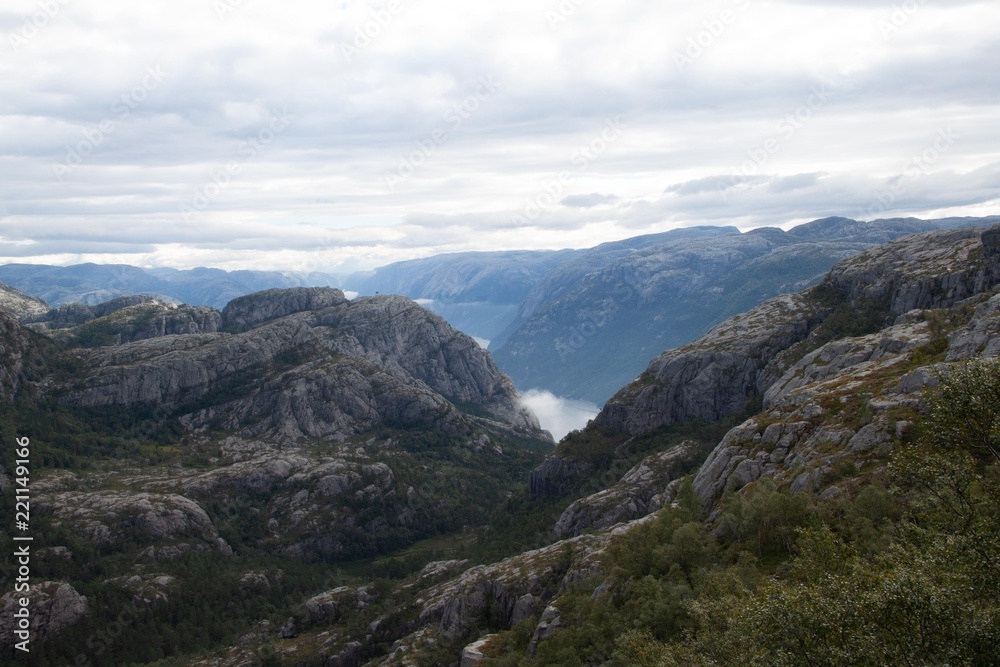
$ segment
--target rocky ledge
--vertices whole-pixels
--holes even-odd
[[[226,328],[250,328],[240,333],[209,333],[162,337],[72,353],[88,371],[80,379],[60,389],[60,402],[77,406],[155,406],[162,412],[186,415],[185,421],[192,429],[213,426],[291,442],[300,437],[343,439],[384,422],[429,426],[458,432],[470,420],[487,429],[514,430],[532,438],[547,439],[534,416],[522,406],[512,382],[499,372],[488,353],[468,337],[450,327],[444,320],[403,297],[381,296],[348,301],[337,289],[303,289],[270,291],[236,300],[223,316]]]

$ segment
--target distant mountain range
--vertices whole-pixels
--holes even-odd
[[[31,491],[31,577],[26,591],[0,581],[0,653],[10,655],[19,636],[15,608],[31,608],[31,664],[154,665],[237,667],[248,665],[492,665],[831,664],[944,664],[995,665],[1000,516],[996,441],[980,428],[1000,419],[1000,227],[977,226],[907,235],[845,258],[805,291],[778,295],[713,327],[695,341],[656,355],[638,378],[614,394],[594,421],[553,445],[488,352],[436,315],[398,295],[349,298],[333,288],[272,289],[235,299],[222,311],[132,295],[95,306],[74,303],[55,308],[0,283],[0,427],[18,447],[0,448],[0,495],[12,506]],[[529,318],[627,286],[604,328],[655,313],[643,299],[682,306],[720,309],[794,280],[831,255],[926,222],[825,220],[786,232],[720,233],[639,250],[581,274]],[[0,525],[0,544],[24,539],[28,521]],[[599,264],[585,251],[571,260],[580,268]]]
[[[789,229],[761,228],[744,233],[731,226],[685,228],[613,242],[582,250],[483,252],[448,254],[396,263],[344,278],[322,273],[296,274],[262,271],[143,269],[126,265],[57,267],[11,264],[0,267],[0,281],[56,306],[76,301],[92,306],[124,295],[145,294],[164,300],[221,309],[232,299],[265,289],[307,286],[336,286],[362,295],[401,294],[442,315],[454,327],[487,343],[499,367],[524,391],[537,388],[562,396],[601,404],[640,373],[652,357],[663,350],[691,343],[721,321],[778,295],[799,291],[816,283],[836,262],[906,234],[966,226],[990,226],[1000,222],[1000,218],[892,219],[865,222],[833,216]]]
[[[151,296],[164,300],[196,306],[208,306],[221,309],[232,299],[265,289],[310,286],[339,286],[339,280],[336,276],[319,273],[306,273],[296,274],[267,271],[226,271],[210,268],[183,270],[167,268],[145,269],[128,265],[100,265],[90,263],[65,267],[43,265],[13,264],[0,265],[0,281],[43,300],[53,307],[75,302],[91,306],[98,305],[119,297],[140,294]]]
[[[691,227],[658,234],[640,236],[580,250],[475,252],[448,254],[390,264],[372,271],[353,274],[344,283],[344,288],[361,294],[396,293],[420,301],[446,318],[454,326],[476,337],[490,341],[492,350],[497,349],[513,324],[522,319],[525,312],[533,312],[540,299],[552,299],[584,276],[618,258],[643,249],[683,240],[739,233],[736,227]]]
[[[426,302],[458,328],[487,341],[499,367],[523,390],[541,388],[562,396],[601,404],[641,372],[651,358],[663,350],[691,342],[722,321],[777,295],[799,291],[817,282],[836,262],[906,234],[972,225],[989,226],[1000,222],[1000,218],[894,219],[865,222],[832,216],[790,229],[762,228],[743,233],[734,227],[695,227],[603,244],[590,249],[541,253],[467,253],[394,264],[348,280],[347,287],[362,293],[394,291]]]

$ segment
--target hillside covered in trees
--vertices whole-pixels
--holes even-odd
[[[215,314],[137,300],[72,319],[70,312],[3,317],[3,430],[7,441],[30,433],[33,453],[33,529],[39,537],[32,596],[40,624],[31,664],[199,666],[296,665],[650,665],[996,665],[1000,562],[1000,229],[964,228],[906,236],[839,262],[814,288],[772,299],[720,324],[689,345],[666,351],[609,401],[597,419],[554,446],[517,402],[512,384],[476,344],[409,300],[383,296],[349,302],[336,290],[275,291],[246,297]],[[3,501],[14,501],[11,452],[4,452]],[[13,553],[8,531],[0,547]]]

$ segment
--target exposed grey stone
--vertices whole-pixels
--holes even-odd
[[[296,637],[298,634],[298,629],[296,619],[293,617],[289,617],[279,631],[279,636],[283,639],[290,639]]]
[[[695,343],[665,352],[654,360],[641,377],[610,400],[595,420],[597,426],[636,435],[647,433],[665,425],[693,419],[713,421],[743,410],[750,396],[757,391],[768,365],[778,353],[806,337],[811,329],[822,321],[823,313],[801,295],[786,295],[772,299],[744,314],[735,317],[715,327]]]
[[[832,486],[821,493],[819,497],[820,501],[825,501],[830,500],[842,494],[844,492],[838,487]]]
[[[976,357],[991,357],[1000,356],[1000,294],[995,294],[976,309],[974,316],[968,325],[950,334],[947,361],[960,361]]]
[[[755,437],[759,430],[757,422],[752,419],[732,429],[712,452],[694,477],[693,486],[696,495],[706,509],[710,508],[714,501],[722,495],[738,468],[741,474],[733,479],[739,487],[774,471],[767,465],[772,462],[771,454],[762,451],[752,460],[748,459],[748,446],[756,446]],[[809,422],[770,423],[759,442],[764,445],[774,445],[774,452],[784,452],[794,445],[810,428]]]
[[[157,541],[180,538],[195,538],[215,546],[219,535],[205,511],[195,502],[183,496],[171,494],[135,493],[120,491],[105,491],[97,493],[63,492],[44,496],[44,504],[58,521],[69,523],[82,536],[96,544],[103,545],[129,540]]]
[[[884,445],[891,445],[892,441],[892,436],[887,432],[882,424],[871,423],[861,428],[848,444],[849,450],[855,453],[860,453],[870,451]]]
[[[482,650],[496,635],[490,635],[474,642],[463,649],[460,667],[472,667],[485,661],[487,657]]]
[[[744,459],[737,464],[730,476],[739,486],[744,486],[761,478],[761,466],[758,461],[750,459]]]
[[[50,310],[49,306],[42,300],[38,298],[4,283],[0,283],[0,308],[13,318],[25,322],[29,321],[35,316],[42,315]]]
[[[512,626],[516,625],[522,621],[536,614],[539,601],[539,599],[533,595],[529,594],[525,594],[516,601],[510,622]]]
[[[981,242],[984,247],[985,255],[990,258],[1000,260],[1000,225],[990,227],[990,228],[982,232],[981,237]]]
[[[826,344],[808,354],[788,369],[764,394],[764,407],[769,408],[791,398],[791,394],[801,388],[836,377],[847,369],[899,356],[908,352],[930,341],[929,329],[923,319],[919,321],[890,327],[870,336],[840,339]],[[807,418],[821,416],[822,410],[814,404],[803,407],[803,416]]]
[[[535,654],[538,644],[551,638],[562,624],[561,616],[559,610],[554,606],[551,605],[546,608],[541,617],[527,649],[527,654],[530,658]]]
[[[323,623],[333,623],[340,619],[345,611],[354,607],[357,600],[356,591],[347,587],[340,587],[308,599],[304,606],[311,624],[316,625]]]
[[[819,475],[817,470],[802,472],[791,484],[789,488],[790,492],[795,495],[814,491],[818,483]]]
[[[0,309],[0,401],[11,402],[21,386],[23,379],[23,371],[26,361],[33,353],[34,344],[32,338],[33,334],[20,325],[13,317],[4,310]]]
[[[46,333],[68,344],[92,347],[98,345],[115,345],[172,335],[207,333],[218,331],[221,324],[221,314],[213,308],[188,306],[169,303],[148,296],[132,295],[118,298],[96,306],[89,306],[78,303],[66,304],[42,314],[25,319],[33,329]]]
[[[15,634],[16,622],[15,612],[22,608],[20,604],[21,597],[29,599],[31,631],[30,638],[32,642],[39,642],[81,621],[88,611],[88,601],[75,590],[69,583],[48,581],[38,584],[32,585],[27,593],[11,591],[0,598],[0,646],[7,655],[12,655],[14,644],[23,640]]]
[[[243,333],[173,336],[78,353],[91,372],[60,398],[65,403],[87,406],[150,404],[180,406],[195,404],[214,394],[215,401],[183,418],[190,429],[207,426],[240,431],[244,436],[267,437],[285,442],[307,437],[342,439],[385,421],[428,426],[451,432],[466,431],[472,421],[498,432],[508,431],[543,440],[551,438],[539,428],[537,419],[522,406],[512,382],[498,370],[489,355],[470,338],[454,330],[438,316],[401,297],[373,297],[348,301],[331,293],[330,299],[305,299],[303,303],[278,291],[247,297],[233,308],[239,313],[256,303],[274,316],[319,302],[333,304],[322,310],[297,312],[264,322]],[[474,404],[480,408],[475,415],[464,415],[455,405]]]
[[[907,394],[914,394],[926,388],[931,388],[940,384],[940,379],[938,373],[934,367],[921,367],[907,374],[900,380],[895,389],[896,393]]]
[[[289,315],[302,312],[320,310],[345,303],[346,298],[341,290],[327,287],[297,288],[267,290],[236,298],[230,301],[222,312],[223,326],[229,331],[244,331],[276,319]]]
[[[360,642],[350,642],[338,654],[326,657],[323,663],[323,667],[359,667],[362,662],[362,652],[364,645]]]
[[[993,288],[1000,279],[1000,263],[993,255],[985,254],[988,261],[978,264],[970,259],[975,253],[983,250],[982,229],[967,227],[906,236],[862,253],[835,266],[828,276],[829,283],[844,290],[854,299],[864,298],[873,303],[885,302],[892,314],[897,316],[912,310],[950,307],[970,297]]]
[[[469,563],[468,559],[462,560],[436,561],[424,566],[419,575],[419,579],[432,578],[437,577],[460,569],[464,567]]]
[[[678,458],[684,456],[695,443],[686,442],[659,453],[651,455],[628,471],[617,484],[595,494],[575,501],[562,513],[555,526],[555,533],[561,539],[578,535],[589,529],[604,529],[625,521],[637,519],[662,509],[666,496],[666,488],[675,480],[671,473]]]

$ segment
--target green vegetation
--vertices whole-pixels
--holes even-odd
[[[1000,405],[1000,362],[994,360],[965,364],[954,370],[932,396],[927,429],[928,436],[934,445],[941,449],[970,448],[978,455],[991,457],[1000,464],[1000,411],[995,408]]]
[[[130,335],[137,331],[141,331],[150,327],[156,318],[166,319],[170,314],[165,308],[157,304],[144,304],[123,309],[109,315],[92,320],[61,333],[61,338],[71,345],[90,348],[117,344],[123,340],[128,340]]]
[[[792,496],[765,480],[722,499],[718,520],[706,527],[689,487],[680,494],[679,507],[663,511],[655,522],[634,530],[614,543],[603,563],[611,579],[600,587],[605,577],[580,582],[555,600],[564,626],[530,658],[524,656],[530,634],[524,626],[502,634],[494,644],[492,665],[520,666],[613,664],[625,666],[822,665],[995,665],[1000,625],[1000,473],[997,463],[995,425],[1000,416],[1000,365],[976,360],[957,369],[928,398],[929,408],[916,443],[900,444],[887,471],[867,478],[861,492],[818,503],[804,496]]]
[[[11,404],[0,405],[0,433],[9,443],[17,436],[30,436],[32,447],[32,463],[35,470],[51,468],[82,470],[93,470],[102,462],[129,460],[165,463],[180,459],[180,449],[174,446],[182,439],[182,429],[176,421],[154,406],[147,406],[82,409],[67,407],[53,400],[35,400],[21,395]],[[9,469],[13,458],[12,448],[6,447],[0,450],[0,464]]]
[[[879,331],[889,323],[890,305],[887,300],[876,301],[868,298],[853,298],[844,290],[825,280],[805,293],[808,299],[818,309],[828,313],[820,324],[812,330],[807,338],[780,354],[785,364],[791,365],[825,344],[841,338],[867,335]]]
[[[976,361],[958,367],[927,395],[927,411],[904,405],[896,418],[914,423],[885,468],[886,444],[875,463],[845,455],[823,468],[823,485],[850,480],[828,501],[793,494],[766,478],[727,493],[707,518],[688,477],[667,509],[650,522],[612,541],[600,562],[560,590],[547,583],[543,598],[554,594],[562,628],[527,655],[538,617],[527,618],[493,642],[490,664],[535,667],[546,665],[993,665],[1000,627],[1000,362]],[[682,450],[664,473],[676,478],[693,472],[729,428],[760,408],[757,397],[744,413],[722,423],[679,423],[635,439],[593,428],[573,433],[558,446],[558,455],[584,465],[559,498],[529,496],[523,482],[542,458],[540,442],[489,433],[505,453],[471,446],[482,433],[477,421],[455,434],[399,421],[343,443],[301,440],[295,448],[320,459],[334,451],[363,482],[343,494],[310,500],[309,522],[284,524],[293,495],[313,487],[307,481],[218,486],[210,493],[191,492],[236,555],[205,551],[160,561],[138,555],[152,541],[138,534],[99,546],[41,508],[32,517],[32,531],[73,554],[40,553],[32,563],[36,580],[68,581],[89,600],[92,611],[83,622],[36,646],[32,664],[184,665],[195,656],[222,656],[229,646],[255,650],[258,665],[283,664],[269,648],[290,616],[304,632],[294,657],[297,665],[322,664],[320,635],[365,642],[363,660],[387,653],[395,640],[414,631],[428,582],[415,577],[428,561],[455,558],[485,564],[556,541],[552,526],[571,500],[614,485],[625,472],[651,454]],[[141,472],[171,465],[202,468],[224,465],[220,432],[192,435],[174,416],[244,396],[262,376],[272,378],[316,357],[304,348],[290,351],[180,408],[79,409],[23,395],[12,405],[0,406],[0,438],[31,435],[33,476],[58,467],[84,473],[68,489],[180,492],[144,478]],[[874,420],[870,402],[908,370],[945,360],[948,334],[969,317],[956,309],[925,312],[932,339],[894,367],[873,370],[863,383],[830,389],[821,401],[827,418],[855,429]],[[830,310],[828,318],[793,353],[801,356],[828,340],[875,331],[884,324],[885,304],[850,304],[845,295],[825,284],[813,290],[816,305]],[[343,585],[363,586],[364,605],[314,628],[300,605],[311,596]],[[497,607],[476,618],[468,634],[427,647],[416,664],[451,664],[471,635],[500,631],[506,614]],[[26,357],[26,377],[73,376],[79,364],[64,348],[43,342],[52,358]],[[579,558],[569,550],[543,564],[557,582]],[[13,542],[0,527],[0,579],[11,576]],[[124,583],[136,574],[176,578],[157,592]],[[361,471],[362,464],[387,463],[394,477],[390,491],[378,490],[378,474]],[[12,448],[2,449],[0,463],[11,469]],[[475,405],[458,405],[467,415],[486,415]],[[0,499],[12,507],[10,489]]]
[[[610,487],[625,473],[650,454],[666,451],[683,443],[690,445],[685,454],[677,459],[674,469],[674,476],[679,477],[695,469],[730,428],[749,416],[747,412],[730,418],[715,422],[695,421],[666,425],[650,433],[635,437],[618,432],[602,430],[594,427],[571,432],[557,445],[556,454],[564,458],[588,464],[592,472],[575,487],[567,490],[576,493],[591,493]]]
[[[393,484],[384,492],[313,498],[323,505],[315,515],[323,529],[283,526],[278,538],[271,522],[278,516],[279,500],[307,487],[280,485],[264,489],[233,487],[208,494],[181,491],[199,503],[236,555],[228,557],[211,550],[160,561],[139,555],[152,542],[137,535],[99,546],[80,535],[79,526],[56,522],[56,516],[33,502],[32,526],[37,548],[65,547],[72,556],[44,555],[32,560],[34,581],[67,581],[89,601],[91,611],[79,624],[33,647],[32,664],[63,666],[78,659],[93,665],[184,664],[191,656],[222,647],[237,645],[263,621],[270,621],[269,638],[313,595],[342,585],[369,586],[384,593],[369,611],[389,617],[383,627],[390,628],[406,594],[387,596],[391,581],[411,576],[432,559],[467,557],[476,536],[542,459],[542,442],[514,442],[500,434],[489,434],[503,452],[473,450],[469,443],[479,435],[474,426],[455,434],[398,423],[342,443],[300,441],[296,447],[319,460],[336,452],[348,451],[348,460],[386,463],[392,470]],[[10,444],[17,436],[30,436],[32,481],[42,480],[56,470],[72,470],[79,477],[65,488],[83,491],[179,491],[176,486],[144,487],[168,466],[205,469],[225,465],[216,434],[200,435],[182,427],[178,417],[199,406],[205,407],[246,394],[252,376],[217,386],[212,393],[187,406],[71,407],[23,391],[12,404],[0,405],[0,437]],[[65,347],[38,339],[48,358],[29,357],[26,374],[37,381],[55,372],[65,381],[76,375],[79,365]],[[162,589],[166,598],[146,604],[122,581],[136,574],[169,575],[177,580]],[[0,580],[11,581],[14,549],[8,526],[0,527]],[[255,373],[281,373],[304,360],[303,350],[293,350]],[[372,618],[368,612],[348,621],[347,631],[362,638]],[[249,572],[269,572],[270,586],[248,588],[241,578]],[[0,464],[13,471],[14,447],[0,448]],[[293,542],[304,546],[297,556],[289,556],[281,550]],[[13,489],[6,490],[0,498],[5,507],[14,507]],[[156,540],[155,546],[171,546],[178,541]],[[363,486],[377,481],[362,474]],[[194,545],[204,547],[198,535]]]
[[[294,612],[294,607],[316,590],[354,581],[330,568],[262,557],[224,559],[210,553],[157,564],[156,574],[174,576],[177,580],[159,589],[164,597],[158,600],[147,592],[148,603],[135,595],[136,591],[118,582],[94,578],[81,582],[74,576],[74,587],[87,598],[92,611],[81,622],[46,641],[32,643],[32,665],[58,667],[73,664],[102,665],[137,665],[204,651],[220,645],[238,644],[250,621],[268,620],[278,627]],[[250,590],[240,579],[247,571],[261,571],[270,574],[268,585]],[[38,564],[38,579],[48,578],[53,574],[45,564]],[[88,558],[73,545],[73,559]],[[106,566],[95,565],[109,573]]]

